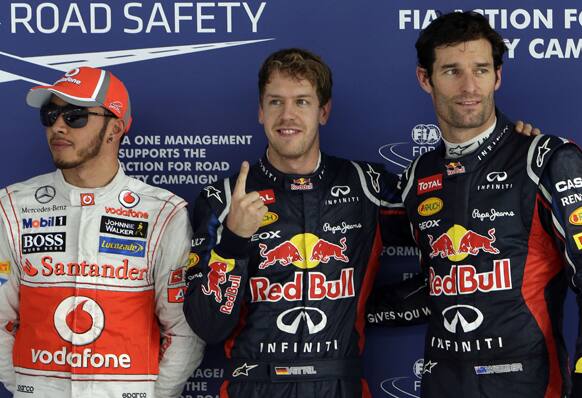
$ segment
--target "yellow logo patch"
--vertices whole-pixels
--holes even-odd
[[[435,197],[432,197],[427,199],[420,203],[418,207],[418,211],[419,215],[426,216],[430,216],[435,214],[439,212],[443,209],[444,205],[443,201],[439,198]]]
[[[277,221],[278,221],[279,217],[276,213],[272,212],[266,212],[260,225],[260,227],[261,227],[274,223]]]

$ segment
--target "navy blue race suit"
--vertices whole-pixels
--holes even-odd
[[[354,162],[322,154],[317,170],[311,175],[285,175],[276,170],[265,157],[251,168],[246,183],[247,191],[258,191],[269,210],[256,234],[245,240],[229,231],[225,224],[236,176],[204,188],[196,202],[193,215],[194,236],[190,267],[187,272],[189,283],[184,310],[190,326],[207,342],[214,343],[226,340],[225,350],[231,366],[220,397],[319,397],[350,398],[371,396],[361,373],[360,357],[364,347],[365,305],[378,267],[383,241],[404,245],[412,243],[401,232],[409,229],[402,206],[394,195],[398,177],[385,172],[382,166],[361,162]]]

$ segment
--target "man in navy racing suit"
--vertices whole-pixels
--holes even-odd
[[[420,157],[409,166],[401,180],[402,197],[421,255],[422,267],[428,276],[431,314],[426,341],[421,397],[508,397],[557,398],[569,395],[582,397],[582,339],[578,338],[572,380],[569,374],[568,357],[562,334],[563,303],[568,282],[581,301],[582,272],[582,156],[578,147],[564,139],[551,136],[526,137],[509,133],[515,127],[495,106],[493,94],[500,87],[502,57],[506,49],[502,39],[481,15],[469,12],[443,15],[422,32],[416,44],[419,62],[417,76],[422,88],[431,95],[444,142],[435,150]]]
[[[194,244],[190,267],[187,272],[190,282],[185,301],[185,315],[193,330],[209,343],[225,341],[225,352],[231,363],[220,397],[319,397],[350,398],[371,396],[361,371],[360,358],[364,345],[365,305],[378,265],[383,239],[394,243],[407,238],[399,232],[408,228],[402,209],[391,203],[397,177],[388,174],[378,165],[341,159],[320,153],[318,126],[326,124],[331,106],[331,72],[319,57],[302,50],[290,49],[274,53],[265,61],[259,75],[260,101],[259,116],[269,143],[265,156],[251,168],[244,162],[239,175],[204,188],[196,202],[193,216]],[[380,231],[380,218],[391,218],[391,222],[383,221],[384,229]]]

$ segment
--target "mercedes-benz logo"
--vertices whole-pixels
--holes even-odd
[[[295,307],[281,313],[277,318],[277,326],[281,331],[292,334],[296,334],[302,319],[306,322],[309,334],[315,334],[324,329],[327,323],[327,317],[325,313],[318,308],[310,307]],[[298,312],[290,323],[285,323],[286,314]],[[315,323],[312,317],[316,318],[321,317],[321,320],[317,323]]]
[[[484,319],[482,312],[477,308],[467,305],[456,305],[445,308],[442,312],[444,326],[446,330],[452,333],[456,333],[458,324],[460,324],[462,331],[466,333],[476,330],[482,323]],[[471,321],[468,321],[465,316],[470,316]],[[454,314],[451,319],[450,313],[454,312]]]
[[[56,193],[55,188],[52,186],[46,185],[48,186],[43,186],[37,189],[35,193],[35,198],[39,203],[44,204],[48,203],[55,197]]]

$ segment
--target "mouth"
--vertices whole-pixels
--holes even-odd
[[[300,133],[301,131],[300,129],[294,128],[290,128],[286,127],[284,128],[280,128],[276,129],[277,133],[282,136],[287,137],[293,136]]]
[[[482,100],[474,99],[468,99],[464,100],[459,100],[455,102],[457,105],[465,107],[474,107],[480,105],[481,101]]]
[[[51,148],[58,150],[65,149],[73,146],[73,143],[67,140],[61,139],[55,139],[50,141],[50,144]]]

